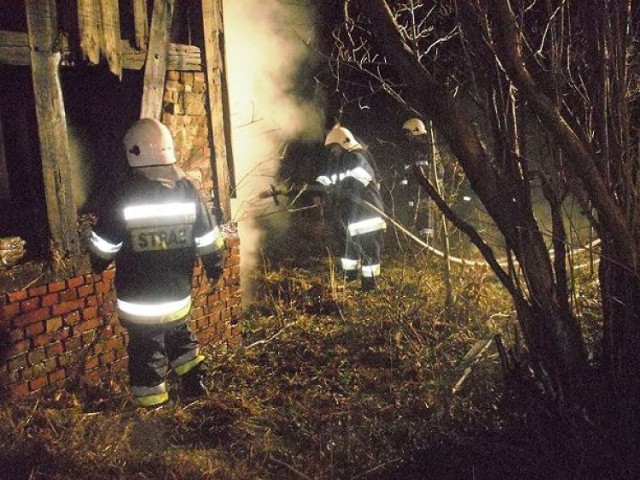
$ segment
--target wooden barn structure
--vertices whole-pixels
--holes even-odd
[[[229,222],[230,200],[234,191],[225,67],[222,0],[12,0],[0,3],[0,398],[13,398],[61,389],[70,383],[91,385],[121,373],[126,365],[126,332],[116,321],[113,267],[100,275],[92,275],[81,238],[92,220],[92,208],[127,169],[121,143],[127,128],[140,117],[159,118],[173,132],[179,166],[192,178],[222,224],[229,253],[223,278],[215,285],[208,284],[199,265],[194,266],[192,325],[203,344],[236,345],[240,342],[240,271],[239,241],[234,225]]]

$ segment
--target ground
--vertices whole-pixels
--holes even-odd
[[[255,298],[245,309],[243,346],[233,351],[207,345],[209,397],[188,402],[180,398],[174,377],[169,378],[176,406],[160,410],[143,410],[133,407],[125,383],[109,380],[93,390],[78,386],[43,399],[26,401],[0,409],[0,479],[76,479],[129,478],[180,479],[454,479],[621,478],[614,458],[592,455],[604,440],[577,414],[571,423],[557,413],[523,371],[506,369],[495,340],[501,341],[515,365],[523,354],[516,339],[517,328],[509,300],[487,269],[453,269],[451,301],[445,306],[446,276],[440,259],[389,236],[379,291],[366,293],[355,283],[345,285],[338,277],[332,244],[318,245],[318,238],[331,238],[321,225],[299,232],[298,241],[266,240],[263,260],[254,278]]]

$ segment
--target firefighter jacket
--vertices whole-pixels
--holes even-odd
[[[221,274],[224,257],[224,241],[218,226],[192,183],[184,178],[179,179],[170,187],[158,181],[150,180],[141,175],[133,174],[120,185],[100,210],[97,223],[92,229],[88,243],[95,270],[103,270],[112,260],[116,261],[115,285],[117,296],[117,310],[121,318],[132,323],[157,325],[181,319],[187,315],[191,306],[191,286],[194,263],[198,255],[209,278],[217,280]]]
[[[346,151],[338,157],[330,157],[321,175],[317,177],[316,181],[325,186],[331,201],[341,222],[345,227],[351,237],[372,232],[380,231],[386,228],[386,224],[380,213],[375,210],[384,211],[383,203],[378,189],[374,171],[363,150],[355,150],[353,151]],[[375,209],[367,205],[372,205]]]

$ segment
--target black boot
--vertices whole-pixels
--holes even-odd
[[[361,282],[362,291],[371,291],[376,289],[378,284],[377,279],[376,277],[362,277]]]
[[[188,398],[196,398],[206,396],[210,393],[203,382],[204,372],[202,368],[198,365],[185,374],[180,377],[181,385],[181,392],[183,397]]]
[[[358,272],[355,270],[347,270],[345,271],[344,272],[344,281],[347,283],[358,280]]]

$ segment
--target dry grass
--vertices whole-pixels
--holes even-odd
[[[227,353],[210,348],[209,398],[155,412],[132,408],[125,385],[110,383],[91,391],[62,392],[56,397],[3,408],[0,412],[0,470],[4,479],[64,479],[143,478],[156,479],[279,479],[538,478],[543,473],[555,478],[566,466],[557,460],[527,416],[535,403],[530,397],[514,395],[506,386],[494,345],[490,345],[474,363],[459,364],[471,347],[502,332],[509,346],[513,329],[510,302],[484,270],[456,272],[453,305],[444,310],[444,288],[439,263],[419,252],[388,253],[381,290],[362,294],[355,285],[344,285],[334,279],[331,259],[324,250],[302,242],[301,251],[287,250],[288,258],[267,252],[272,260],[256,278],[258,300],[246,310],[244,348]],[[461,379],[466,367],[470,369],[455,394],[451,390]],[[304,253],[305,263],[295,260]]]

